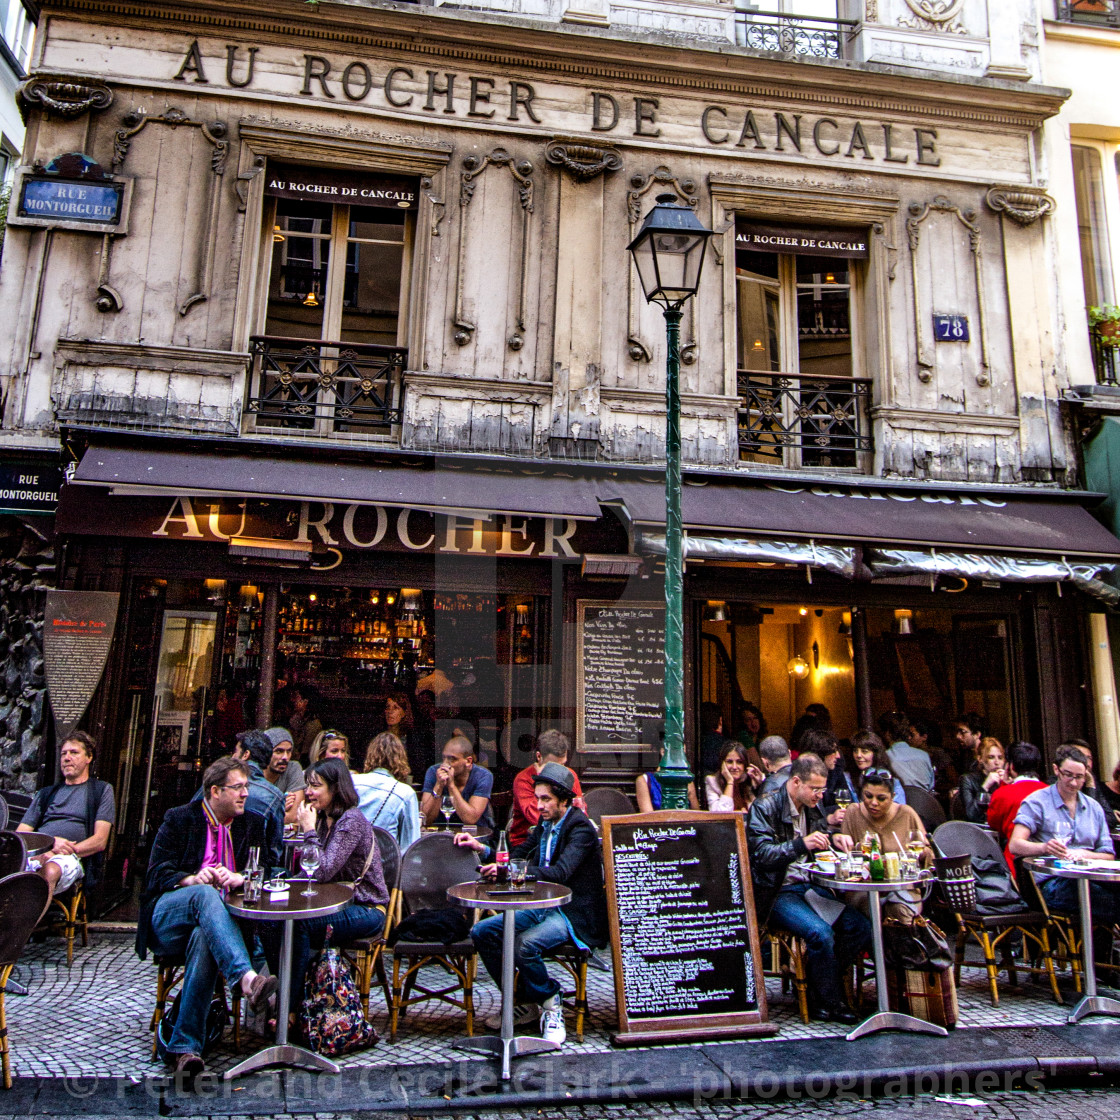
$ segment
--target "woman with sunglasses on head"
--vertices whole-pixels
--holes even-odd
[[[850,836],[857,848],[868,833],[878,838],[882,853],[895,852],[902,858],[909,842],[919,837],[925,843],[919,856],[922,867],[932,863],[932,852],[921,820],[913,809],[894,800],[893,787],[896,780],[892,772],[884,767],[872,766],[863,771],[860,780],[860,799],[847,809],[840,830],[841,834]],[[885,899],[884,916],[897,918],[908,923],[921,911],[921,894],[913,889],[893,892]],[[867,894],[854,892],[848,902],[868,913]]]
[[[853,777],[858,791],[864,773],[873,767],[894,774],[882,739],[874,732],[867,730],[859,730],[851,739],[852,760],[855,770]],[[893,781],[893,800],[899,804],[906,804],[906,799],[901,782],[894,776]]]
[[[328,729],[320,732],[312,743],[310,750],[309,764],[305,769],[305,781],[314,764],[325,758],[340,758],[349,768],[350,762],[350,754],[348,737],[340,731]]]

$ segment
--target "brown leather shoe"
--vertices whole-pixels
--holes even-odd
[[[191,1084],[197,1077],[203,1073],[205,1066],[204,1062],[200,1055],[192,1052],[180,1053],[176,1058],[174,1070],[176,1079],[182,1078],[184,1084]]]
[[[247,997],[250,1009],[255,1014],[259,1015],[267,1011],[269,998],[278,990],[279,985],[278,978],[271,976],[266,976],[259,974],[253,980]]]

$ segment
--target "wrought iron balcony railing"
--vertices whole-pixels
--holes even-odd
[[[738,439],[741,458],[773,458],[788,466],[810,466],[852,468],[861,466],[860,458],[873,450],[869,409],[871,393],[871,379],[839,376],[738,371],[738,391],[741,401],[738,416]]]
[[[852,20],[760,12],[750,8],[736,7],[737,40],[739,45],[755,49],[815,58],[840,59],[846,57],[846,46],[857,32],[860,22]]]
[[[1090,336],[1097,385],[1120,385],[1120,343],[1111,337],[1105,338],[1095,329],[1091,329]]]
[[[1057,18],[1061,21],[1081,24],[1120,27],[1120,0],[1057,0]]]
[[[256,419],[256,427],[324,435],[351,433],[386,435],[401,421],[402,405],[401,376],[407,361],[407,351],[391,346],[256,335],[250,339],[252,387],[247,409]]]

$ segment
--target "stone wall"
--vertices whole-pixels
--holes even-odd
[[[50,523],[40,518],[32,525],[11,516],[0,516],[0,788],[34,792],[38,785],[38,772],[42,761],[44,733],[47,727],[47,698],[42,650],[43,613],[46,593],[56,584],[55,544]]]

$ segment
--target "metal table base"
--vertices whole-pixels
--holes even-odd
[[[1068,1015],[1068,1023],[1075,1023],[1091,1015],[1102,1015],[1120,1017],[1120,1000],[1098,995],[1097,991],[1092,934],[1090,879],[1086,877],[1078,877],[1079,906],[1081,923],[1084,982],[1084,996]]]

